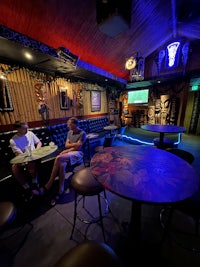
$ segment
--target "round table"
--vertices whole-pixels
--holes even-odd
[[[137,247],[140,238],[141,203],[149,203],[153,204],[157,203],[161,204],[178,202],[191,196],[198,190],[199,182],[199,176],[193,167],[185,161],[173,154],[163,150],[147,146],[137,146],[131,145],[129,146],[123,146],[107,147],[92,157],[91,162],[91,171],[93,175],[105,188],[115,194],[127,199],[132,200],[132,211],[130,225],[132,240],[135,240]]]
[[[160,147],[163,147],[164,145],[164,133],[182,133],[186,131],[186,128],[181,126],[174,125],[170,125],[154,124],[145,124],[147,125],[143,125],[140,127],[144,130],[150,131],[152,132],[156,132],[160,133],[160,137],[159,144],[160,142]]]
[[[16,164],[25,163],[31,161],[37,160],[46,156],[49,155],[57,150],[58,146],[54,145],[50,146],[44,146],[40,148],[33,150],[32,150],[30,155],[26,152],[22,154],[18,155],[12,159],[11,159],[10,163],[12,164]]]
[[[104,129],[105,130],[111,131],[110,132],[111,135],[112,133],[112,131],[117,129],[119,127],[115,125],[107,125],[109,126],[105,126]]]
[[[99,136],[99,134],[97,133],[89,133],[91,134],[87,134],[86,137],[88,140],[92,139],[100,137]]]

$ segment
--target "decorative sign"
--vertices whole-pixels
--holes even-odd
[[[47,123],[49,120],[49,108],[47,102],[47,91],[44,83],[37,83],[33,86],[35,87],[35,91],[38,102],[38,111],[41,116],[42,119],[44,123]]]
[[[91,112],[100,111],[101,109],[101,91],[90,91],[91,105]]]
[[[190,44],[189,43],[182,40],[178,40],[172,42],[165,45],[163,49],[160,50],[157,54],[155,58],[155,61],[157,65],[158,75],[166,74],[169,70],[169,73],[175,73],[175,68],[179,73],[179,71],[183,71],[183,75],[185,74],[188,60]]]
[[[174,66],[178,64],[175,64],[179,61],[177,60],[176,60],[178,56],[178,50],[180,43],[181,42],[174,42],[170,44],[167,47],[167,66],[170,67],[176,67]]]

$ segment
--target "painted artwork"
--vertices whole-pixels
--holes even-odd
[[[101,91],[92,91],[90,92],[91,102],[91,112],[100,111],[101,109]]]

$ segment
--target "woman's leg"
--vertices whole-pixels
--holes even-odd
[[[59,175],[59,190],[63,187],[65,175],[65,168],[69,159],[69,157],[67,153],[66,154],[58,155],[55,160],[54,163],[50,178],[46,184],[45,187],[47,190],[51,188],[56,177]]]

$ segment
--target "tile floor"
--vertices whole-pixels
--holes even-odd
[[[84,240],[85,236],[89,239],[95,240],[103,242],[103,238],[101,228],[98,224],[87,225],[78,220],[76,226],[73,239],[70,239],[73,219],[74,197],[73,190],[69,190],[62,201],[54,207],[50,208],[47,203],[42,199],[36,199],[28,205],[19,208],[18,222],[15,222],[14,226],[7,234],[17,230],[20,223],[24,218],[32,224],[33,228],[30,230],[30,225],[26,224],[24,228],[6,242],[7,246],[11,248],[16,248],[27,232],[30,231],[23,246],[14,258],[8,249],[0,251],[0,267],[22,267],[26,266],[33,267],[53,267],[57,260],[67,251],[78,243]],[[191,266],[195,267],[200,266],[200,253],[190,252],[178,245],[173,238],[167,237],[163,244],[161,241],[163,230],[159,218],[160,211],[163,206],[155,205],[157,206],[144,204],[142,208],[142,237],[140,254],[136,254],[127,241],[128,222],[130,217],[131,206],[131,202],[121,198],[107,191],[107,196],[110,208],[112,212],[107,213],[104,219],[104,224],[107,242],[117,253],[123,261],[125,266],[137,266],[136,257],[140,260],[140,266],[150,265],[157,266],[176,266],[187,267]],[[190,151],[195,157],[194,166],[200,174],[200,153],[200,136],[194,136],[183,134],[182,142],[178,147]],[[194,223],[191,218],[184,219],[183,214],[176,214],[177,218],[176,222],[183,227],[184,223],[187,224],[186,228],[192,228]],[[92,208],[92,214],[96,214],[97,210],[97,201],[91,197],[87,201],[90,211]],[[130,145],[118,140],[114,145]],[[197,245],[200,246],[200,239],[197,239]],[[102,197],[102,206],[106,203]]]

